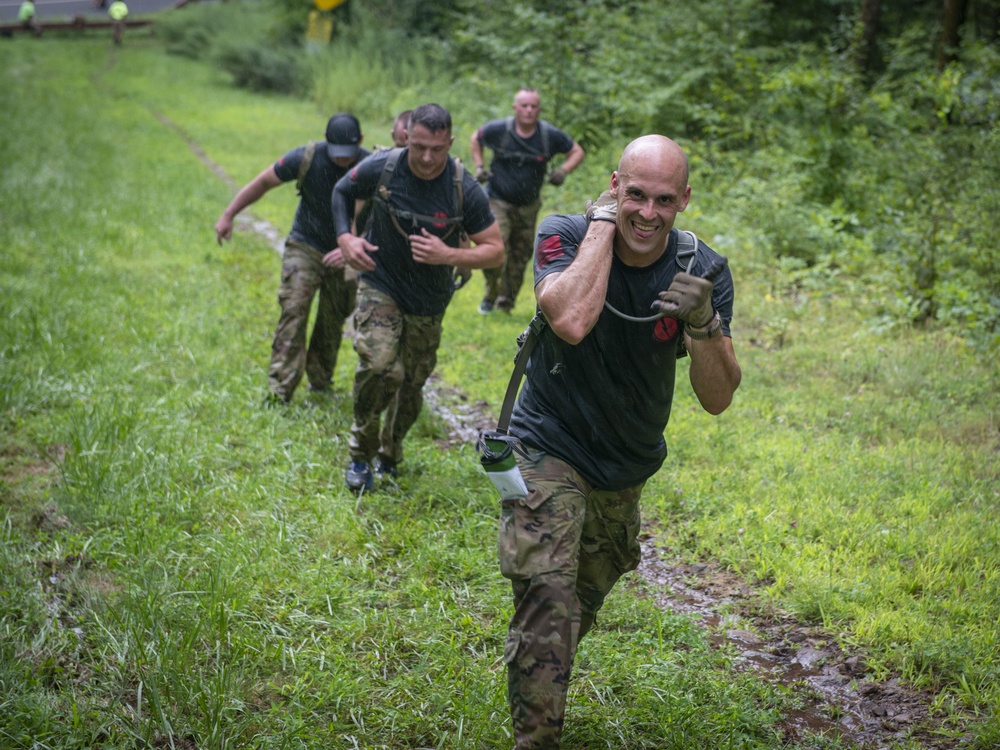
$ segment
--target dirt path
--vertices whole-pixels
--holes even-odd
[[[662,554],[656,546],[656,529],[648,528],[643,537],[643,559],[638,571],[644,582],[643,591],[653,591],[658,606],[698,617],[707,630],[713,646],[731,653],[736,670],[753,670],[764,678],[800,691],[802,707],[786,716],[781,727],[788,746],[796,747],[817,735],[839,738],[845,745],[868,750],[881,750],[909,743],[936,750],[950,750],[966,743],[952,731],[941,733],[945,717],[932,711],[933,695],[905,687],[896,679],[880,682],[866,679],[867,671],[862,655],[845,653],[837,646],[833,635],[818,628],[805,626],[782,614],[763,616],[758,593],[744,581],[713,563],[687,564]],[[425,404],[448,427],[448,436],[440,442],[446,447],[474,443],[480,430],[495,427],[496,416],[485,401],[471,401],[465,393],[442,382],[434,373],[425,388]],[[221,166],[212,161],[187,133],[161,113],[154,113],[162,123],[176,132],[211,171],[235,190],[236,186]],[[243,220],[238,229],[260,233],[280,254],[284,237],[270,224],[251,217]]]

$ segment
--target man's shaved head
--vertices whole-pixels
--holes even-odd
[[[640,164],[648,166],[659,165],[665,173],[679,176],[680,186],[686,186],[689,178],[688,160],[682,148],[673,140],[661,135],[648,135],[637,138],[628,144],[621,155],[618,170],[620,176],[633,174]]]
[[[686,209],[691,190],[687,183],[688,175],[688,160],[680,146],[669,138],[659,135],[647,135],[632,141],[623,151],[618,168],[611,178],[610,193],[617,201],[617,230],[615,246],[618,255],[627,265],[638,266],[649,265],[665,251],[676,215]]]

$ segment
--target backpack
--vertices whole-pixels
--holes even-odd
[[[391,206],[388,201],[390,194],[388,186],[399,160],[405,147],[388,149],[389,154],[375,189],[373,197],[375,201],[381,204],[388,214],[395,230],[405,237],[410,235],[403,227],[399,221],[410,222],[411,228],[416,230],[418,222],[433,223],[440,223],[442,218],[398,210]],[[465,169],[459,157],[451,157],[455,167],[455,199],[456,215],[444,218],[444,222],[450,225],[448,231],[440,238],[444,240],[451,236],[457,228],[460,232],[459,239],[463,242],[468,239],[463,225],[464,192],[463,183]],[[368,214],[365,224],[364,234],[368,235],[374,216],[374,210]]]

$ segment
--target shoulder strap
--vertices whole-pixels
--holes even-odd
[[[514,116],[509,116],[505,118],[505,130],[504,139],[501,147],[506,150],[510,148],[510,141],[515,137],[514,128]]]
[[[460,240],[464,242],[468,239],[463,222],[464,220],[464,192],[463,183],[465,172],[464,166],[461,160],[457,157],[453,157],[455,168],[456,209],[457,211],[456,218],[459,222],[453,226],[458,226],[460,233]]]
[[[518,144],[530,154],[539,155],[516,131],[514,125],[514,116],[508,116],[505,120],[505,131],[504,138],[499,149],[493,149],[512,155],[524,156],[524,154],[511,150],[512,144]],[[540,133],[542,144],[541,154],[547,162],[552,156],[549,149],[550,125],[545,121],[539,119],[536,126]]]
[[[301,197],[304,180],[311,166],[318,143],[317,141],[311,141],[306,145],[304,155],[297,174],[296,190]]]
[[[676,257],[676,262],[685,272],[690,273],[696,258],[698,247],[698,241],[696,235],[692,232],[684,230],[678,230],[678,237]]]
[[[387,148],[381,150],[389,152],[384,165],[371,200],[381,201],[388,211],[387,197],[388,199],[388,190],[387,186],[394,172],[403,148]],[[367,236],[373,222],[375,213],[373,207],[365,209],[367,213],[363,235]]]
[[[538,127],[540,128],[542,144],[542,150],[544,158],[547,162],[551,157],[552,155],[549,148],[549,124],[543,120],[538,120]]]
[[[374,193],[379,194],[385,188],[386,190],[388,184],[391,179],[400,158],[403,148],[393,148],[388,150],[388,156],[378,182]]]
[[[548,324],[542,312],[538,310],[526,329],[517,338],[518,349],[514,359],[514,368],[505,394],[497,424],[497,432],[506,435],[508,431],[511,415],[530,355]]]

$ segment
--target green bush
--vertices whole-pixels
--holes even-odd
[[[297,57],[288,51],[271,49],[252,42],[246,43],[234,43],[220,51],[217,58],[221,67],[231,74],[236,85],[258,92],[276,92],[290,94],[301,91],[306,87],[305,72]]]

